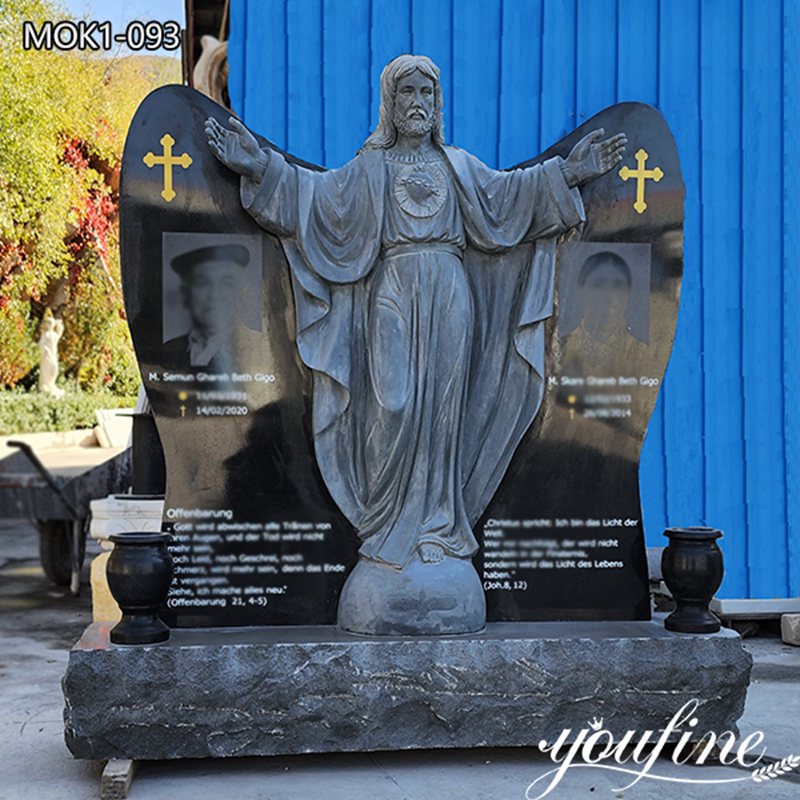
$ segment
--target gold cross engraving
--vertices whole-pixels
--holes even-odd
[[[647,207],[645,200],[645,183],[646,179],[651,179],[658,183],[663,177],[665,173],[658,167],[651,169],[645,169],[645,164],[649,157],[649,155],[645,150],[640,148],[635,154],[638,167],[635,171],[626,166],[622,167],[619,171],[619,175],[622,180],[626,181],[631,178],[636,178],[637,182],[636,195],[636,199],[634,207],[638,214],[643,214]]]
[[[173,165],[179,165],[186,170],[192,163],[192,159],[187,152],[177,157],[172,155],[172,148],[175,143],[174,137],[167,133],[160,139],[160,143],[163,147],[163,155],[157,156],[152,152],[148,152],[143,158],[144,163],[150,168],[157,165],[164,165],[164,187],[160,194],[166,202],[170,202],[176,195],[173,188],[172,173]]]

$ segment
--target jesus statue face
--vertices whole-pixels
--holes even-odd
[[[430,133],[434,123],[434,113],[435,95],[433,81],[416,70],[398,81],[395,98],[394,121],[399,134],[409,137],[420,137]]]

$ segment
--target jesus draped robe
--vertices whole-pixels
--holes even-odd
[[[359,533],[362,556],[400,569],[407,565],[423,543],[439,545],[449,557],[469,558],[478,550],[472,528],[494,494],[519,443],[540,408],[544,387],[544,322],[552,313],[557,238],[585,220],[580,192],[567,186],[556,158],[525,169],[496,172],[462,149],[446,146],[436,158],[414,159],[380,149],[365,150],[339,169],[317,172],[291,164],[271,148],[262,180],[241,179],[241,204],[263,228],[280,238],[291,272],[296,310],[297,344],[302,361],[313,371],[313,434],[316,459],[332,498]]]

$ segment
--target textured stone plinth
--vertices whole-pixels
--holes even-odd
[[[605,718],[604,726],[619,736],[629,729],[659,729],[692,697],[700,701],[698,731],[733,729],[743,710],[752,662],[737,633],[728,630],[706,635],[684,635],[665,632],[662,617],[650,622],[577,622],[495,623],[479,634],[449,637],[367,638],[345,634],[333,627],[301,627],[175,630],[168,644],[142,647],[110,646],[107,623],[93,623],[71,653],[64,681],[66,741],[76,757],[154,759],[487,746],[535,746],[542,737],[552,741],[565,728],[581,729],[593,716]]]

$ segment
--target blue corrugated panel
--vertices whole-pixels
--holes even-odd
[[[797,200],[797,188],[800,182],[800,50],[797,39],[800,28],[800,1],[786,0],[784,7],[783,38],[783,157],[782,186],[777,176],[771,176],[770,182],[775,191],[781,185],[783,245],[782,255],[783,271],[783,409],[785,431],[784,448],[786,488],[786,509],[789,593],[792,597],[800,594],[800,425],[797,420],[800,415],[800,318],[800,270],[797,265],[800,252],[800,205]],[[772,532],[772,536],[779,536],[780,532]]]
[[[700,81],[700,21],[695,0],[672,0],[660,4],[659,29],[659,106],[673,131],[678,145],[685,185],[684,269],[679,317],[674,347],[662,393],[662,407],[665,419],[664,440],[668,519],[676,524],[706,522],[705,500],[706,496],[704,421],[703,338],[702,252],[701,157]],[[643,501],[658,503],[656,496],[659,487],[647,485],[643,494]],[[647,528],[650,544],[658,544],[658,529]]]
[[[618,42],[617,29],[617,0],[578,0],[576,35],[576,102],[577,124],[581,124],[598,112],[616,102]],[[649,64],[645,63],[641,66],[646,70]]]
[[[287,147],[287,96],[288,92],[287,67],[287,32],[286,3],[282,0],[262,0],[247,3],[245,9],[245,31],[249,45],[246,49],[245,73],[246,91],[242,102],[235,105],[244,120],[258,118],[262,123],[260,129],[266,131],[269,139],[282,148]]]
[[[659,20],[657,0],[624,0],[620,3],[616,29],[613,36],[609,34],[606,40],[615,42],[615,47],[609,48],[604,63],[611,65],[611,75],[616,78],[616,101],[636,100],[659,106]],[[667,527],[666,466],[664,452],[664,405],[667,398],[668,387],[664,386],[661,392],[650,423],[641,458],[640,479],[643,502],[643,521],[651,543],[662,545],[659,534]],[[602,96],[610,97],[607,86]],[[637,145],[632,142],[631,147],[635,149]],[[590,71],[591,65],[587,64],[586,69]]]
[[[540,152],[540,104],[543,45],[542,29],[543,13],[543,1],[504,4],[502,20],[502,46],[500,50],[500,131],[497,164],[508,166],[530,159],[532,152]],[[520,83],[526,84],[529,93],[525,97],[517,90]]]
[[[442,67],[447,139],[471,150],[493,166],[509,166],[536,154],[605,106],[624,100],[643,100],[662,109],[678,141],[686,185],[685,270],[675,351],[643,451],[641,478],[648,543],[662,545],[664,526],[703,523],[723,528],[727,572],[721,595],[762,597],[800,595],[800,437],[796,422],[800,363],[800,272],[797,268],[798,212],[791,196],[797,179],[800,55],[793,37],[800,28],[800,0],[231,0],[230,87],[233,106],[251,126],[300,157],[334,167],[350,159],[378,120],[378,75],[386,62],[401,51],[427,53]]]
[[[286,26],[287,94],[287,149],[294,153],[302,153],[306,160],[316,163],[323,163],[325,159],[324,121],[322,51],[323,44],[322,27],[322,0],[306,0],[302,4],[294,3],[287,4],[286,15]],[[263,102],[269,102],[268,81],[260,80]],[[268,137],[270,132],[266,128],[262,130]]]
[[[370,100],[372,92],[370,82],[370,16],[371,8],[369,0],[323,0],[323,79],[325,166],[338,167],[351,159],[368,134],[370,127]],[[301,5],[303,0],[294,0]]]
[[[788,594],[785,503],[784,429],[782,380],[783,376],[782,227],[781,213],[782,133],[780,124],[782,99],[781,46],[782,21],[780,3],[744,0],[742,26],[743,35],[742,64],[742,179],[743,210],[742,217],[742,371],[744,383],[744,431],[747,472],[746,493],[748,543],[747,558],[751,597],[764,597]]]
[[[542,70],[540,104],[540,142],[542,151],[576,127],[576,96],[575,92],[576,50],[576,23],[577,19],[576,0],[544,0],[543,19]],[[524,99],[526,92],[516,83],[515,91]],[[535,98],[530,97],[528,102],[535,102]]]
[[[747,547],[747,521],[745,505],[745,471],[744,430],[741,363],[742,339],[742,244],[741,94],[741,44],[742,32],[739,2],[714,0],[701,5],[701,61],[700,65],[702,248],[704,367],[704,402],[701,407],[705,420],[705,440],[707,517],[710,523],[723,529],[726,534],[725,549],[727,560],[725,587],[729,595],[748,596]]]
[[[453,141],[492,166],[497,166],[497,152],[499,137],[502,3],[487,3],[482,0],[453,0],[453,68],[454,80],[452,90],[451,136]]]

